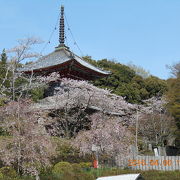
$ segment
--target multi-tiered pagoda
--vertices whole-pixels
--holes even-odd
[[[74,79],[85,80],[93,80],[98,78],[105,77],[109,75],[109,72],[104,71],[92,65],[85,61],[80,57],[74,54],[65,44],[64,27],[65,27],[64,22],[64,6],[61,6],[60,29],[59,27],[59,46],[55,48],[55,51],[47,55],[42,57],[35,62],[31,64],[25,65],[22,69],[18,70],[27,74],[31,74],[33,71],[33,74],[43,75],[47,75],[53,72],[57,72],[59,73],[61,77],[65,77]]]

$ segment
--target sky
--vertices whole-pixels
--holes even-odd
[[[73,38],[66,23],[66,35],[67,39],[66,43],[74,53],[80,56],[85,55],[90,55],[94,60],[105,59],[114,60],[120,63],[125,64],[132,63],[143,68],[159,78],[166,79],[170,77],[170,73],[166,66],[179,62],[180,58],[180,0],[28,0],[0,0],[0,53],[3,48],[9,49],[17,45],[17,40],[23,38],[34,36],[42,39],[44,43],[36,47],[33,51],[41,52],[45,55],[53,51],[58,44],[58,24],[49,43],[47,44],[52,33],[56,26],[61,4],[65,5],[65,12],[68,23],[73,35]]]

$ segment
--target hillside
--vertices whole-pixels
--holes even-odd
[[[142,101],[150,98],[154,96],[162,96],[167,90],[167,85],[166,81],[154,76],[150,76],[146,78],[144,78],[137,73],[131,68],[125,65],[105,59],[100,60],[96,61],[90,58],[92,57],[86,55],[83,59],[92,64],[100,68],[110,71],[112,74],[106,78],[104,78],[94,81],[93,84],[98,87],[110,89],[112,92],[125,98],[125,100],[131,103],[142,103]]]
[[[32,176],[41,174],[41,169],[49,166],[53,168],[61,161],[65,161],[73,163],[83,163],[91,160],[92,150],[93,145],[99,148],[99,159],[101,163],[107,165],[109,160],[115,164],[118,163],[116,158],[120,153],[124,157],[128,157],[133,152],[127,151],[135,142],[137,136],[137,142],[140,153],[144,153],[148,148],[148,143],[154,147],[163,145],[165,141],[171,146],[173,134],[176,129],[174,125],[174,120],[167,111],[165,106],[166,102],[162,95],[166,92],[167,86],[165,81],[153,76],[146,77],[142,77],[129,67],[118,63],[106,60],[95,61],[87,57],[84,59],[99,67],[111,71],[111,75],[106,78],[97,80],[93,82],[81,81],[64,78],[60,80],[60,73],[53,73],[48,76],[37,76],[33,77],[21,76],[13,76],[11,70],[7,71],[9,64],[5,61],[6,57],[2,57],[0,65],[1,74],[0,81],[5,84],[1,88],[1,92],[0,125],[0,163],[2,160],[1,170],[7,165],[13,167],[19,174],[23,173]],[[44,98],[45,90],[55,82],[59,81],[58,86],[54,87],[52,96]],[[137,128],[137,122],[141,125]],[[27,164],[30,160],[33,164]]]

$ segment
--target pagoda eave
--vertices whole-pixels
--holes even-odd
[[[85,67],[76,61],[74,60],[70,60],[70,61],[63,63],[62,64],[49,67],[39,69],[35,69],[31,71],[24,71],[25,74],[31,74],[33,73],[35,75],[48,75],[53,72],[58,72],[60,75],[62,79],[64,77],[68,78],[82,80],[93,80],[98,78],[102,78],[108,76],[108,74],[105,74],[97,72],[86,67]]]

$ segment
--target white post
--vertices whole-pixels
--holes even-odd
[[[138,110],[137,110],[136,123],[136,145],[137,155],[138,153]]]

